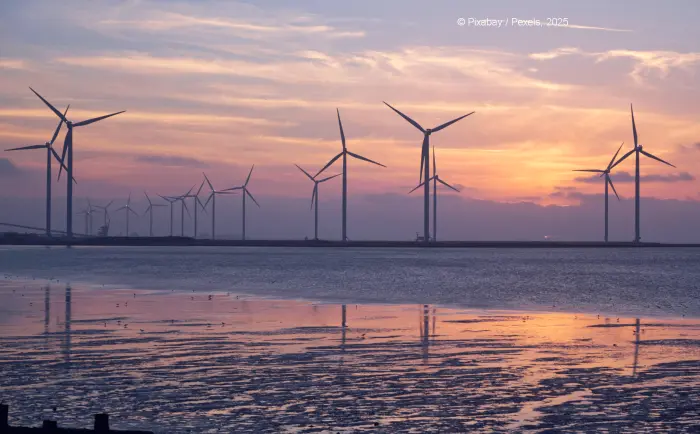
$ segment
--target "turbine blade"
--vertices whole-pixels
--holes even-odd
[[[318,172],[314,175],[314,179],[329,167],[343,155],[343,152],[341,152],[334,157]]]
[[[367,158],[354,153],[349,151],[347,151],[347,153],[355,158],[369,162],[386,168],[386,166],[380,163],[374,161]]]
[[[244,189],[244,186],[237,186],[239,187],[234,187],[222,190],[219,191],[219,193],[227,192],[232,192],[238,190]]]
[[[129,212],[133,213],[134,215],[138,216],[138,212],[137,214],[132,208],[128,207],[127,210],[128,208]]]
[[[425,133],[426,131],[415,121],[409,117],[385,102],[383,103],[386,105],[402,117],[411,124],[422,132]]]
[[[63,147],[60,161],[61,165],[59,169],[58,179],[60,180],[60,178],[63,167],[66,167],[66,171],[68,171],[67,167],[65,165],[65,159],[68,148],[72,143],[72,128],[69,128],[67,133],[64,139],[64,143]]]
[[[321,183],[332,179],[341,175],[343,173],[339,173],[339,174],[334,175],[323,179],[317,182],[320,183]]]
[[[152,209],[153,205],[149,205],[146,209],[142,215],[143,216],[144,216]]]
[[[475,113],[474,111],[472,112],[452,120],[441,125],[431,130],[433,132],[437,132],[449,126],[470,115]]]
[[[183,197],[187,197],[191,195],[190,194],[196,185],[196,184],[192,186],[185,195],[181,196]]]
[[[313,209],[314,201],[317,194],[318,187],[318,183],[315,183],[312,193],[311,204],[310,209]]]
[[[59,122],[50,142],[49,141],[50,145],[53,145],[59,133],[63,123],[63,118]],[[64,119],[69,109],[70,105],[68,105],[63,115]]]
[[[247,186],[250,180],[252,174],[253,168],[254,170],[254,165],[253,165],[250,170],[248,175],[244,184],[244,186]]]
[[[621,149],[624,144],[624,142],[622,142],[622,143],[615,154],[614,155],[607,167],[607,170],[608,172],[611,168],[615,160]]]
[[[214,195],[214,192],[212,192],[209,196],[209,197],[204,205],[205,208],[211,200]]]
[[[204,185],[205,181],[203,180],[200,186],[195,195],[195,197],[198,197],[201,192],[202,189]]]
[[[119,208],[115,211],[119,211],[126,208],[126,206],[123,206]]]
[[[314,181],[314,178],[307,172],[302,168],[298,165],[296,163],[295,166],[307,176],[310,180]]]
[[[344,133],[341,120],[339,113],[339,111],[337,108],[337,114],[340,132],[342,145],[344,151],[346,148],[346,142]]]
[[[635,149],[638,145],[638,137],[636,127],[633,110],[632,104],[630,104],[630,106],[632,122],[633,131],[634,143]]]
[[[605,171],[604,170],[594,169],[577,169],[571,171],[580,172],[588,172],[601,173],[605,173]]]
[[[428,141],[429,139],[427,135],[425,135],[423,141],[421,151],[421,164],[419,174],[419,183],[423,183],[424,164],[426,164],[426,149],[428,146]]]
[[[74,127],[82,126],[87,125],[104,119],[126,112],[124,111],[121,111],[117,112],[102,116],[86,120],[76,123],[73,124]]]
[[[214,189],[212,184],[209,180],[205,173],[203,171],[203,174],[205,178],[205,179],[209,186],[212,192],[213,190],[214,192]]]
[[[611,166],[610,170],[615,167],[635,152],[636,148],[627,153]]]
[[[130,203],[130,201],[131,193],[129,192],[127,203],[127,207]]]
[[[436,162],[435,151],[434,146],[432,147],[433,153],[433,174],[434,176],[437,172],[436,167]]]
[[[59,156],[53,148],[48,148],[51,150],[52,154],[58,163],[62,165],[60,166],[67,171],[67,167],[64,166],[66,165],[63,165]]]
[[[419,184],[418,184],[415,188],[408,192],[410,193],[407,194],[411,194],[414,191],[423,186],[425,184],[422,182]]]
[[[40,95],[33,89],[29,87],[31,91],[43,101],[57,116],[65,122],[67,122],[67,120],[61,112],[59,111],[45,99]]]
[[[105,208],[105,210],[111,206],[114,201],[115,200],[111,200],[104,208]]]
[[[146,191],[144,191],[144,195],[145,195],[149,204],[149,206],[152,206],[152,203]]]
[[[191,214],[190,214],[188,206],[186,205],[186,201],[184,200],[182,200],[182,204],[189,217],[191,218]]]
[[[641,153],[648,157],[653,159],[670,166],[675,168],[676,166],[668,162],[667,162],[662,159],[651,154],[643,150],[640,150]]]
[[[607,181],[612,188],[612,189],[616,196],[619,202],[620,199],[618,194],[614,186],[610,177],[611,176],[608,176],[606,177]]]
[[[47,147],[47,146],[43,144],[41,145],[29,145],[29,146],[14,148],[4,150],[6,151],[10,151],[27,150],[38,149],[42,149]]]
[[[449,184],[438,177],[436,178],[435,178],[438,182],[447,187],[457,192],[461,192],[458,189],[450,185]]]
[[[254,202],[259,208],[260,206],[259,204],[250,192],[246,189],[244,190],[244,194],[247,194]]]

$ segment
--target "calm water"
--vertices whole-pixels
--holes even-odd
[[[93,289],[55,284],[48,286],[4,282],[0,284],[0,313],[6,317],[0,328],[0,398],[11,406],[11,424],[36,425],[44,418],[58,420],[61,426],[88,427],[94,413],[109,412],[113,427],[151,429],[159,433],[318,432],[544,432],[548,430],[628,432],[698,432],[700,394],[700,323],[696,320],[662,320],[568,314],[447,309],[428,305],[341,305],[248,298],[231,294]]]
[[[57,278],[62,281],[143,289],[167,289],[205,291],[218,290],[280,298],[372,303],[423,303],[462,307],[478,307],[641,315],[700,316],[700,249],[524,249],[422,250],[400,249],[176,248],[7,248],[0,250],[0,272],[32,278]]]
[[[11,407],[11,424],[38,425],[43,418],[57,419],[62,426],[89,427],[91,414],[107,411],[115,427],[151,429],[165,433],[196,432],[507,432],[561,430],[579,431],[650,432],[699,430],[700,374],[700,250],[658,249],[463,250],[200,248],[4,248],[0,254],[0,395]]]

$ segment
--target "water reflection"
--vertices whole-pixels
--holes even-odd
[[[64,360],[66,365],[65,368],[70,371],[71,353],[71,311],[72,303],[71,286],[67,284],[65,291],[65,308],[64,331]]]
[[[638,317],[635,322],[635,347],[634,354],[633,369],[632,376],[636,376],[637,372],[638,362],[639,351],[640,337],[640,320]]]
[[[50,334],[50,288],[41,286],[23,295],[0,290],[0,306],[17,306],[21,314],[9,316],[0,331],[0,390],[27,414],[18,414],[19,422],[34,424],[36,409],[59,406],[68,414],[83,416],[89,408],[134,414],[138,426],[163,432],[181,432],[177,424],[192,426],[194,432],[297,432],[302,424],[331,432],[342,431],[435,432],[503,431],[504,424],[514,423],[518,432],[519,412],[527,413],[532,427],[581,431],[610,422],[616,427],[625,426],[620,414],[626,415],[644,394],[649,416],[672,407],[680,391],[691,400],[700,400],[700,357],[695,346],[700,340],[700,323],[680,320],[645,322],[645,340],[641,340],[641,321],[571,314],[470,311],[441,308],[439,324],[435,305],[359,305],[349,313],[346,305],[317,304],[295,301],[237,299],[235,295],[198,295],[194,304],[191,293],[139,293],[133,301],[133,291],[94,290],[66,287],[64,332]],[[653,426],[660,431],[683,431],[692,418],[678,411]],[[61,345],[48,352],[41,344],[47,335]],[[639,365],[640,347],[644,345],[645,364]],[[419,343],[415,339],[416,315],[419,320]],[[629,368],[629,355],[634,350],[632,377]],[[97,378],[104,380],[104,387],[95,388]],[[636,337],[629,340],[633,324]],[[332,430],[331,423],[345,429]],[[575,415],[561,420],[560,414]]]

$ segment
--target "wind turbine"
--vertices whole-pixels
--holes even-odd
[[[634,149],[630,151],[620,158],[616,163],[612,165],[611,169],[618,165],[628,157],[634,153],[636,158],[635,175],[635,242],[638,243],[641,241],[640,232],[640,165],[639,167],[640,153],[650,158],[675,168],[676,166],[661,159],[648,152],[644,151],[642,145],[638,145],[638,137],[634,117],[633,108],[630,104],[634,142]]]
[[[199,195],[204,185],[205,181],[203,180],[197,192],[193,195],[188,192],[188,194],[181,196],[184,198],[194,198],[194,238],[197,238],[198,222],[198,210],[197,212],[198,205],[206,212],[204,205],[199,198]]]
[[[108,209],[112,204],[115,201],[111,200],[107,205],[103,206],[96,205],[98,206],[95,207],[103,210],[104,219],[104,223],[103,223],[105,227],[108,227],[109,220],[109,216]]]
[[[74,123],[66,118],[64,114],[59,111],[45,99],[30,87],[30,90],[38,97],[67,125],[68,131],[65,137],[64,144],[62,151],[61,162],[61,167],[59,170],[59,180],[60,178],[61,170],[64,165],[67,152],[67,164],[65,164],[67,175],[67,196],[66,219],[66,234],[68,238],[72,238],[72,223],[73,177],[73,149],[72,142],[73,128],[87,125],[119,114],[125,112],[122,111]]]
[[[126,218],[126,236],[129,237],[129,213],[132,213],[137,216],[139,215],[130,207],[130,200],[131,194],[129,193],[128,199],[126,205],[125,205],[116,210],[119,211],[123,209],[125,210]]]
[[[385,104],[416,128],[421,131],[424,135],[421,154],[421,166],[420,183],[423,183],[423,179],[430,180],[429,161],[430,138],[431,134],[439,131],[474,113],[474,111],[431,129],[425,129],[415,121],[390,105],[384,101]],[[427,181],[424,185],[424,242],[429,243],[429,184]]]
[[[611,160],[605,170],[595,169],[585,169],[573,170],[576,172],[587,172],[600,173],[605,179],[605,194],[604,198],[605,202],[604,209],[604,241],[608,243],[608,185],[611,187],[616,196],[619,202],[620,199],[609,175],[612,168],[614,166],[615,160],[621,149],[624,144],[624,141],[618,149]]]
[[[223,190],[223,192],[239,190],[242,190],[243,194],[242,195],[242,240],[246,240],[246,196],[250,197],[259,208],[260,206],[259,204],[247,188],[247,186],[250,180],[254,166],[254,164],[250,170],[245,182],[242,186],[236,187],[231,188]]]
[[[22,147],[8,149],[5,151],[31,150],[36,149],[47,149],[47,167],[46,190],[46,235],[51,238],[51,166],[52,156],[57,160],[59,164],[63,164],[60,158],[52,146],[59,134],[63,121],[64,120],[60,120],[50,141],[48,141],[41,145],[33,145]],[[68,106],[64,113],[64,117],[67,112],[70,106]]]
[[[211,192],[208,199],[204,205],[204,208],[212,200],[212,239],[215,239],[215,207],[216,195],[225,194],[235,194],[234,190],[235,188],[228,189],[224,190],[218,190],[220,191],[215,190],[212,184],[204,172],[203,174],[206,181],[210,188]]]
[[[437,184],[440,183],[445,186],[459,193],[458,189],[450,185],[445,181],[440,178],[437,172],[436,165],[435,150],[433,146],[433,176],[428,180],[433,182],[433,241],[436,241],[437,219]],[[424,182],[422,182],[408,193],[409,194],[423,186]]]
[[[144,193],[146,197],[149,204],[146,210],[144,211],[144,215],[150,212],[149,223],[149,237],[153,237],[153,209],[156,207],[163,207],[167,205],[161,204],[154,204],[151,200],[147,193],[144,190]]]
[[[313,177],[301,167],[295,164],[295,166],[305,174],[310,180],[314,182],[314,187],[312,193],[311,206],[313,209],[315,201],[315,211],[314,234],[314,239],[318,241],[318,206],[319,202],[318,195],[318,187],[320,183],[325,182],[334,178],[341,175],[337,174],[320,180],[317,180]]]
[[[177,201],[181,201],[181,236],[184,237],[184,215],[186,209],[188,215],[191,219],[191,216],[188,208],[185,201],[185,198],[189,197],[190,194],[194,187],[195,186],[191,187],[189,191],[183,195],[178,196],[174,198],[176,202]]]
[[[338,109],[337,108],[337,113],[342,145],[342,151],[330,160],[314,177],[315,178],[342,156],[343,160],[342,180],[342,241],[348,241],[347,234],[347,156],[349,155],[357,159],[369,162],[386,168],[383,164],[374,161],[367,158],[351,152],[347,150],[344,132]]]
[[[168,236],[172,237],[173,235],[173,205],[177,200],[177,198],[167,196],[163,196],[159,194],[157,195],[170,204],[170,235]]]

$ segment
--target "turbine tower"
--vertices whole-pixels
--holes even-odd
[[[367,158],[351,152],[347,150],[344,132],[338,109],[337,110],[337,114],[339,126],[342,145],[342,151],[330,160],[314,177],[315,178],[319,176],[323,171],[329,167],[342,156],[343,160],[342,180],[342,241],[344,242],[348,241],[347,234],[347,156],[349,155],[357,159],[369,162],[386,168],[383,164],[374,161]]]
[[[428,180],[433,182],[433,241],[437,240],[436,236],[437,226],[437,184],[440,183],[445,186],[459,193],[458,189],[450,185],[445,181],[440,178],[437,172],[436,166],[435,151],[433,146],[433,176]],[[408,193],[409,194],[423,186],[424,182],[422,182]]]
[[[212,184],[204,172],[203,174],[206,181],[210,188],[211,192],[204,206],[205,207],[212,200],[212,239],[215,239],[215,207],[216,195],[225,194],[235,194],[235,192],[229,190],[233,190],[233,188],[225,190],[221,190],[219,191],[215,190]]]
[[[57,160],[59,164],[62,164],[61,159],[53,148],[52,146],[59,134],[63,121],[64,120],[59,120],[59,122],[50,141],[48,141],[41,145],[33,145],[22,147],[8,149],[5,151],[31,150],[36,149],[47,149],[47,167],[46,190],[46,234],[49,238],[52,236],[51,231],[51,172],[51,166],[52,156]],[[70,106],[68,106],[63,115],[65,116]]]
[[[314,231],[314,240],[318,240],[318,202],[318,188],[319,184],[325,182],[334,178],[342,174],[338,174],[319,180],[317,180],[313,177],[301,167],[295,164],[295,166],[305,174],[310,180],[314,182],[314,187],[312,192],[311,205],[312,210],[315,202],[315,208]]]
[[[634,153],[636,158],[635,175],[635,237],[634,242],[638,244],[641,240],[640,233],[640,170],[639,163],[641,154],[675,168],[676,166],[661,159],[648,152],[644,151],[642,145],[638,145],[638,137],[634,117],[632,103],[630,106],[634,141],[634,149],[628,152],[615,163],[611,168],[612,169]]]
[[[87,125],[119,114],[125,112],[122,111],[74,123],[66,118],[66,117],[45,99],[30,87],[30,90],[38,97],[67,125],[68,131],[65,137],[64,144],[62,151],[61,162],[61,168],[64,166],[66,155],[67,152],[67,164],[65,164],[67,168],[67,196],[66,219],[66,234],[68,238],[72,238],[72,209],[73,191],[72,187],[73,175],[73,149],[72,142],[73,128]],[[59,168],[59,180],[61,171]]]
[[[190,188],[188,192],[183,195],[178,196],[174,198],[176,202],[177,201],[181,201],[181,237],[184,237],[184,214],[186,210],[188,215],[191,219],[191,216],[188,208],[186,204],[185,200],[190,194],[194,187],[194,186]]]
[[[431,129],[425,129],[415,121],[390,105],[384,101],[385,106],[386,105],[416,128],[422,132],[424,136],[421,153],[421,165],[420,178],[419,182],[424,186],[424,242],[429,243],[429,182],[423,183],[423,179],[430,180],[429,161],[430,137],[432,133],[437,132],[474,113],[474,111]]]
[[[244,184],[241,186],[223,190],[223,192],[231,191],[242,190],[242,240],[246,240],[246,196],[249,196],[258,207],[260,207],[259,203],[256,200],[247,188],[247,186],[250,180],[254,166],[254,164],[251,168],[249,173]]]
[[[163,196],[159,194],[157,195],[169,203],[170,207],[170,232],[169,236],[172,237],[173,235],[173,206],[177,199],[172,197],[167,196]]]
[[[190,194],[189,191],[188,194],[181,196],[184,198],[194,198],[194,238],[197,239],[198,223],[198,204],[202,208],[205,213],[206,211],[204,205],[199,198],[199,195],[204,185],[205,181],[203,180],[199,188],[195,194]]]
[[[146,197],[149,204],[143,215],[147,214],[145,213],[150,213],[149,222],[149,237],[153,237],[153,209],[156,207],[163,207],[167,205],[161,204],[154,204],[151,200],[147,193],[144,190],[144,193]]]
[[[597,169],[585,169],[573,170],[576,172],[587,172],[600,173],[605,179],[605,190],[604,199],[605,203],[604,208],[604,241],[608,243],[608,185],[611,187],[616,196],[619,202],[620,199],[613,184],[609,174],[614,164],[615,160],[621,149],[624,144],[624,141],[618,149],[610,161],[608,165],[605,170]]]
[[[130,198],[131,194],[129,193],[128,199],[126,205],[125,205],[116,210],[119,211],[123,209],[125,210],[126,218],[126,237],[129,237],[129,218],[130,214],[128,213],[132,213],[138,217],[138,215],[130,206]]]

